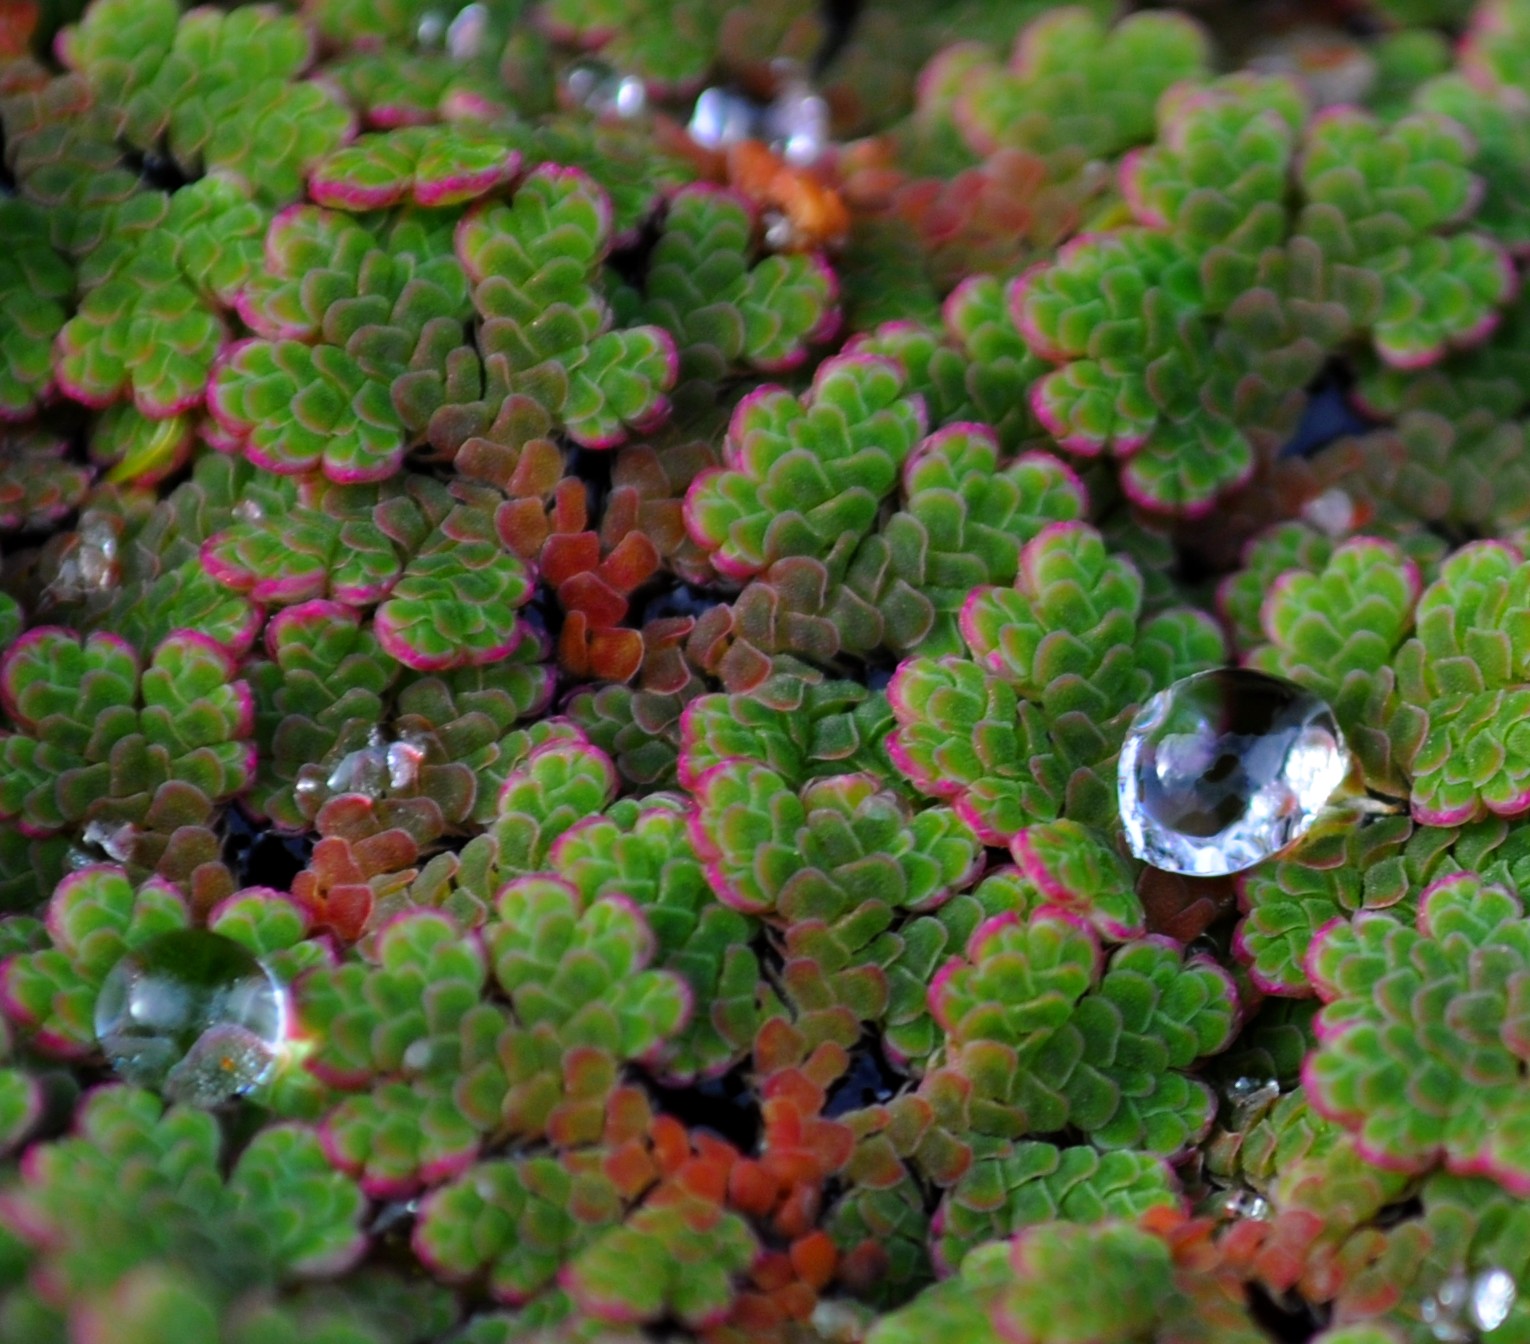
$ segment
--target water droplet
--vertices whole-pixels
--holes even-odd
[[[481,3],[471,3],[462,9],[451,22],[446,33],[446,45],[448,53],[455,59],[461,61],[472,60],[480,54],[488,37],[489,13],[487,6]]]
[[[829,142],[830,115],[827,102],[812,90],[804,77],[797,75],[786,80],[781,92],[765,111],[764,126],[767,137],[787,163],[795,167],[808,167],[821,158]]]
[[[419,768],[425,757],[426,751],[424,744],[407,735],[389,746],[386,751],[386,757],[390,787],[394,790],[412,789],[418,780]]]
[[[1251,1190],[1241,1189],[1228,1192],[1219,1205],[1219,1212],[1222,1217],[1229,1219],[1243,1219],[1257,1221],[1266,1221],[1270,1219],[1272,1211],[1269,1202],[1264,1198]]]
[[[326,780],[326,786],[331,794],[359,794],[372,799],[381,798],[386,787],[389,771],[388,752],[378,731],[374,728],[366,747],[350,751],[341,757]]]
[[[1514,1277],[1502,1268],[1491,1268],[1476,1275],[1472,1283],[1470,1315],[1477,1328],[1485,1333],[1497,1329],[1507,1318],[1517,1299],[1517,1289]]]
[[[440,47],[446,35],[448,27],[447,15],[441,10],[429,10],[421,15],[416,30],[416,41],[421,48],[428,49]]]
[[[719,150],[757,136],[762,129],[762,113],[760,107],[749,98],[719,87],[704,89],[698,97],[687,129],[694,142],[705,148]]]
[[[1466,1344],[1472,1336],[1464,1318],[1470,1290],[1466,1276],[1454,1272],[1443,1281],[1433,1294],[1426,1296],[1420,1304],[1420,1316],[1432,1335],[1443,1344]]]
[[[123,863],[128,861],[138,831],[130,822],[117,825],[98,819],[93,819],[84,828],[81,838],[85,845],[93,846],[113,862]]]
[[[59,560],[57,572],[47,586],[46,595],[55,600],[66,601],[77,600],[89,593],[106,591],[119,581],[117,525],[105,514],[88,509],[81,517],[75,533]]]
[[[1248,1076],[1241,1076],[1224,1085],[1223,1092],[1228,1108],[1224,1123],[1228,1129],[1242,1130],[1258,1119],[1280,1096],[1280,1085],[1273,1079]]]
[[[641,80],[634,76],[621,74],[602,62],[590,58],[572,63],[564,73],[562,83],[567,97],[572,104],[598,116],[608,116],[629,120],[640,116],[646,108],[646,90]]]
[[[1301,518],[1319,531],[1332,538],[1338,539],[1347,535],[1354,529],[1358,520],[1358,514],[1355,502],[1348,492],[1338,487],[1332,487],[1307,501],[1301,508]]]
[[[208,1107],[250,1090],[268,1075],[286,1031],[286,1001],[282,988],[249,949],[228,937],[201,929],[184,929],[157,936],[122,957],[105,978],[96,1002],[94,1023],[97,1038],[110,1063],[127,1083],[160,1090],[170,1100]]]
[[[257,523],[264,519],[264,510],[258,502],[252,499],[242,499],[231,508],[233,515],[242,522]]]
[[[1285,680],[1247,669],[1219,668],[1184,678],[1148,700],[1130,727],[1120,755],[1118,789],[1121,818],[1131,850],[1139,858],[1162,870],[1201,876],[1225,875],[1249,868],[1303,836],[1348,772],[1349,758],[1332,712],[1321,698]]]

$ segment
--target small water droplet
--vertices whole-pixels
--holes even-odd
[[[114,824],[93,818],[84,828],[81,838],[84,844],[93,846],[113,862],[127,862],[131,854],[134,840],[138,830],[130,823]]]
[[[401,1062],[405,1070],[415,1073],[423,1073],[429,1066],[433,1052],[432,1044],[428,1040],[416,1039],[403,1052]]]
[[[208,1107],[250,1090],[267,1077],[286,1032],[286,1000],[282,988],[249,949],[232,939],[203,929],[183,929],[157,936],[122,957],[106,976],[96,1001],[94,1022],[97,1038],[110,1064],[126,1082],[159,1090],[170,1100]]]
[[[646,108],[646,90],[641,80],[631,75],[623,75],[604,63],[593,59],[585,59],[572,63],[564,73],[562,82],[567,98],[572,104],[598,116],[630,120],[642,115]]]
[[[1250,1190],[1242,1189],[1228,1192],[1219,1205],[1220,1216],[1229,1219],[1243,1219],[1257,1221],[1266,1221],[1270,1219],[1272,1212],[1270,1204],[1265,1198]]]
[[[446,32],[446,49],[455,60],[466,61],[476,58],[481,52],[488,37],[489,13],[487,6],[481,3],[471,3],[462,9],[453,19]]]
[[[1338,487],[1332,487],[1309,500],[1301,507],[1301,518],[1310,525],[1331,538],[1337,539],[1346,536],[1354,529],[1358,517],[1355,502],[1348,492]]]
[[[232,509],[233,515],[242,522],[257,523],[264,519],[264,510],[258,502],[252,499],[241,499]]]
[[[1321,698],[1283,679],[1246,669],[1220,668],[1186,677],[1151,698],[1133,721],[1121,750],[1118,778],[1119,810],[1130,848],[1137,857],[1165,871],[1215,877],[1243,871],[1304,836],[1348,772],[1349,758],[1332,712]]]
[[[1485,1333],[1495,1330],[1506,1320],[1517,1299],[1517,1287],[1513,1276],[1503,1269],[1495,1267],[1478,1273],[1472,1282],[1470,1315],[1477,1328]]]
[[[764,129],[767,137],[786,162],[794,167],[808,167],[820,160],[829,143],[830,117],[828,103],[814,91],[802,75],[796,74],[787,78],[780,93],[764,112]]]
[[[388,752],[382,741],[380,733],[374,729],[367,746],[349,752],[342,756],[326,780],[326,786],[331,794],[359,794],[374,800],[382,796],[386,788],[389,771]]]
[[[1280,1085],[1273,1079],[1248,1076],[1241,1076],[1224,1085],[1223,1092],[1228,1108],[1224,1123],[1228,1129],[1242,1130],[1258,1119],[1280,1096]]]
[[[48,585],[46,592],[49,598],[64,601],[77,600],[89,593],[106,591],[119,581],[117,526],[107,515],[88,509],[82,515],[74,535],[59,561],[57,572]]]
[[[718,87],[704,89],[698,97],[687,129],[694,142],[704,148],[721,150],[747,139],[756,138],[762,130],[762,110],[756,103],[743,95]]]
[[[1420,1304],[1420,1316],[1432,1335],[1443,1344],[1466,1344],[1472,1336],[1464,1318],[1471,1288],[1464,1274],[1453,1273],[1444,1280],[1433,1294],[1426,1296]]]
[[[425,757],[426,751],[423,743],[407,735],[387,747],[386,756],[390,787],[394,790],[412,789],[418,780],[419,768]]]
[[[446,14],[439,10],[429,10],[420,16],[416,29],[416,42],[423,50],[441,47],[448,30],[448,20]]]

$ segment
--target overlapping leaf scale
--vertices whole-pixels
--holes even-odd
[[[38,627],[12,645],[0,667],[0,697],[14,730],[0,737],[5,767],[0,812],[36,835],[75,830],[94,818],[116,825],[143,821],[155,803],[173,794],[189,793],[204,820],[214,804],[225,801],[246,788],[254,773],[253,702],[246,682],[236,679],[233,659],[206,637],[182,630],[159,643],[145,669],[130,646],[113,636],[99,634],[83,639],[57,627]]]
[[[1299,859],[1282,859],[1249,872],[1239,880],[1240,902],[1245,913],[1235,936],[1235,949],[1248,965],[1254,982],[1267,993],[1302,996],[1312,992],[1305,967],[1307,951],[1318,932],[1335,919],[1348,919],[1362,909],[1384,909],[1402,916],[1411,913],[1423,884],[1418,884],[1405,848],[1411,828],[1407,818],[1387,817],[1353,829]]]
[[[835,775],[811,780],[797,789],[767,766],[740,759],[725,761],[706,772],[693,786],[692,838],[719,898],[746,914],[766,914],[789,924],[809,920],[833,923],[871,901],[888,909],[921,909],[936,906],[973,873],[980,857],[976,839],[952,811],[939,807],[916,811],[865,775]]]
[[[39,530],[57,524],[80,505],[92,480],[90,469],[69,459],[66,440],[40,430],[18,429],[7,432],[8,458],[0,466],[0,531]]]
[[[855,550],[844,583],[881,611],[883,644],[896,652],[941,656],[962,651],[957,617],[968,595],[979,586],[1012,584],[1017,573],[1021,548],[1050,523],[1080,519],[1088,501],[1083,485],[1068,467],[1049,454],[1026,453],[1000,467],[998,444],[985,425],[952,425],[925,438],[906,462],[903,473],[903,507]]]
[[[522,157],[505,139],[472,123],[442,126],[410,126],[365,135],[328,155],[311,169],[308,195],[321,206],[358,212],[411,204],[426,208],[443,208],[474,200],[514,178]]]
[[[1411,806],[1415,819],[1427,825],[1452,825],[1491,813],[1512,817],[1530,807],[1530,738],[1522,731],[1530,700],[1530,567],[1513,546],[1498,542],[1478,542],[1459,548],[1420,597],[1415,614],[1416,634],[1400,650],[1395,661],[1399,689],[1406,705],[1424,708],[1428,726],[1408,763],[1413,777]]]
[[[314,206],[297,206],[283,212],[273,223],[266,243],[270,268],[255,277],[239,296],[240,315],[258,336],[232,345],[220,360],[209,389],[209,407],[230,443],[266,469],[294,475],[320,468],[337,483],[379,482],[397,473],[408,450],[424,438],[430,415],[445,399],[445,378],[463,346],[463,323],[470,313],[467,278],[452,253],[451,228],[408,212],[369,226]]]
[[[57,1299],[72,1311],[105,1306],[110,1292],[138,1270],[167,1270],[174,1265],[216,1303],[229,1304],[236,1294],[254,1287],[296,1286],[304,1277],[331,1277],[351,1267],[365,1246],[361,1226],[366,1203],[354,1184],[328,1166],[314,1132],[300,1126],[275,1126],[258,1133],[227,1169],[222,1137],[211,1113],[178,1107],[167,1108],[152,1094],[120,1085],[97,1089],[83,1104],[72,1136],[40,1149],[23,1178],[6,1191],[6,1208],[56,1287]]]
[[[553,844],[574,825],[601,812],[615,799],[618,778],[609,758],[564,724],[561,731],[533,745],[528,753],[508,774],[497,798],[495,817],[484,840],[493,853],[492,865],[498,881],[545,870]]]
[[[1225,1341],[1229,1344],[1254,1344],[1266,1336],[1249,1309],[1241,1276],[1204,1249],[1205,1231],[1165,1215],[1139,1226],[1115,1218],[1091,1225],[1055,1221],[1037,1224],[1010,1240],[985,1243],[968,1255],[959,1274],[919,1297],[914,1303],[881,1319],[868,1336],[868,1344],[912,1344],[918,1340],[950,1336],[977,1344],[1061,1344],[1081,1340]]]
[[[942,968],[931,988],[931,1007],[945,1032],[948,1066],[971,1082],[973,1127],[979,1132],[1009,1139],[1075,1125],[1102,1149],[1136,1148],[1169,1156],[1183,1150],[1208,1130],[1216,1107],[1208,1088],[1185,1073],[1199,1058],[1225,1048],[1236,1025],[1238,998],[1228,975],[1209,960],[1184,961],[1179,947],[1165,939],[1144,939],[1121,946],[1105,963],[1097,937],[1081,920],[1062,911],[1044,908],[1027,917],[1006,913],[985,921],[973,934],[963,955]]]
[[[616,7],[605,0],[553,0],[539,12],[539,25],[558,41],[598,49],[613,68],[630,72],[658,91],[693,91],[701,84],[716,57],[719,27],[726,8],[688,0],[669,5],[660,0],[636,0]]]
[[[1517,256],[1530,247],[1530,219],[1526,216],[1524,163],[1530,152],[1530,114],[1509,90],[1473,84],[1465,75],[1453,72],[1430,79],[1413,93],[1412,103],[1418,110],[1447,116],[1467,130],[1473,138],[1475,151],[1470,164],[1480,175],[1484,193],[1474,216],[1474,224]]]
[[[1524,986],[1530,983],[1530,927],[1517,896],[1468,872],[1444,877],[1424,892],[1415,926],[1376,911],[1330,927],[1314,942],[1307,964],[1324,1006],[1317,1021],[1320,1047],[1304,1064],[1304,1080],[1313,1106],[1357,1134],[1361,1154],[1385,1166],[1421,1173],[1441,1162],[1451,1171],[1489,1176],[1517,1195],[1530,1188],[1530,1122],[1524,1102],[1523,1075],[1527,1053]]]
[[[31,413],[53,388],[52,354],[54,339],[67,320],[73,279],[68,261],[53,248],[49,235],[47,215],[29,202],[17,199],[0,203],[0,227],[9,244],[0,264],[0,305],[9,316],[0,340],[0,420],[19,420]]]
[[[1400,787],[1397,756],[1407,748],[1411,714],[1396,722],[1396,679],[1391,664],[1413,624],[1413,615],[1422,585],[1417,564],[1393,544],[1370,538],[1357,538],[1339,545],[1316,573],[1293,569],[1279,576],[1268,590],[1260,613],[1268,642],[1250,652],[1246,661],[1250,666],[1294,680],[1321,694],[1333,707],[1347,741],[1358,754],[1370,785],[1396,792]]]
[[[84,75],[101,101],[116,113],[122,138],[139,149],[149,150],[163,137],[173,158],[189,174],[201,169],[235,171],[260,200],[279,207],[300,197],[305,169],[343,141],[352,126],[351,115],[337,97],[318,83],[300,78],[313,57],[311,34],[301,20],[266,5],[252,5],[230,13],[204,8],[182,15],[173,0],[105,0],[90,6],[81,21],[60,34],[60,54],[68,66]]]
[[[1007,450],[1027,445],[1044,433],[1030,408],[1028,394],[1035,379],[1048,370],[1048,364],[1030,351],[1011,317],[1005,284],[994,275],[973,275],[962,281],[942,304],[938,327],[906,320],[890,321],[851,339],[846,351],[883,355],[897,360],[907,372],[910,390],[924,399],[931,429],[971,422],[987,424]]]
[[[752,209],[743,197],[713,187],[689,186],[674,193],[651,257],[640,314],[670,333],[679,349],[679,380],[703,379],[713,383],[742,368],[781,373],[805,362],[811,344],[826,339],[838,325],[837,284],[823,260],[808,254],[777,254],[760,258],[752,241],[756,226]]]
[[[679,783],[691,789],[710,769],[728,760],[746,759],[766,766],[794,788],[813,778],[850,773],[865,773],[887,784],[898,780],[885,754],[883,739],[891,721],[885,696],[848,681],[818,681],[782,673],[746,694],[703,694],[690,701],[681,717]]]
[[[398,490],[375,485],[336,486],[322,478],[275,478],[271,486],[281,507],[245,510],[259,516],[239,518],[202,544],[200,561],[218,582],[267,606],[285,606],[322,598],[358,608],[374,604],[393,587],[404,564],[392,538],[376,518],[385,499],[390,522],[414,502]]]
[[[476,208],[460,221],[456,237],[457,253],[473,285],[473,303],[480,318],[478,341],[488,385],[500,394],[523,393],[538,401],[575,442],[590,448],[610,448],[624,441],[631,430],[651,427],[669,413],[665,393],[675,382],[678,360],[672,337],[654,325],[613,329],[610,311],[594,280],[611,241],[612,209],[608,195],[578,168],[543,166],[529,173],[509,204],[493,203]]]
[[[407,566],[376,614],[373,626],[380,644],[389,655],[416,671],[431,672],[496,663],[513,655],[530,633],[516,613],[532,597],[533,581],[523,562],[478,518],[460,529],[445,527]]]
[[[1026,1141],[996,1145],[994,1151],[977,1157],[962,1178],[945,1194],[934,1225],[938,1260],[950,1273],[959,1270],[968,1252],[980,1243],[1009,1237],[1030,1225],[1059,1221],[1090,1223],[1112,1218],[1130,1219],[1155,1206],[1174,1206],[1178,1201],[1177,1185],[1164,1159],[1132,1150],[1101,1153],[1090,1147],[1060,1148],[1049,1142]]]
[[[1138,623],[1143,583],[1130,561],[1109,554],[1099,533],[1083,523],[1049,524],[1023,548],[1013,588],[979,588],[966,600],[959,622],[969,658],[909,658],[900,664],[887,693],[899,726],[888,745],[896,764],[919,791],[951,800],[988,843],[1005,843],[1026,825],[1066,815],[1087,825],[1108,826],[1114,821],[1113,759],[1131,713],[1150,693],[1180,677],[1220,662],[1223,640],[1208,618],[1188,610],[1171,610]]]
[[[157,420],[174,416],[201,404],[212,367],[230,332],[224,313],[257,266],[268,213],[251,202],[246,188],[227,177],[214,174],[169,196],[145,196],[139,222],[127,217],[87,258],[80,273],[84,292],[77,312],[60,329],[53,349],[59,386],[70,398],[99,410],[127,395],[140,415]]]
[[[1277,579],[1293,570],[1315,575],[1323,569],[1335,549],[1336,541],[1305,522],[1287,521],[1268,527],[1249,543],[1241,557],[1241,568],[1221,581],[1217,591],[1217,608],[1231,634],[1234,647],[1244,653],[1267,641],[1262,616],[1264,600]]]
[[[763,1015],[759,960],[749,944],[754,928],[752,920],[716,900],[686,829],[686,806],[679,797],[660,793],[641,800],[621,799],[601,815],[578,823],[554,842],[549,859],[551,868],[574,885],[587,904],[608,895],[629,898],[642,911],[657,940],[656,964],[682,976],[697,1007],[685,1029],[665,1045],[655,1064],[669,1077],[682,1080],[718,1074],[737,1061],[752,1044]]]
[[[1199,256],[1208,310],[1219,313],[1257,278],[1254,260],[1263,249],[1285,241],[1288,176],[1300,134],[1307,119],[1307,105],[1298,87],[1287,79],[1244,74],[1226,77],[1203,89],[1183,86],[1159,106],[1159,137],[1156,143],[1129,155],[1122,171],[1122,185],[1138,221],[1173,232]]]
[[[500,1301],[525,1302],[554,1282],[563,1265],[602,1231],[618,1222],[624,1208],[619,1190],[595,1160],[580,1161],[549,1155],[533,1155],[481,1163],[465,1176],[437,1190],[425,1199],[413,1239],[414,1249],[437,1274],[448,1279],[464,1279],[487,1267],[489,1291]]]
[[[1452,348],[1475,346],[1492,332],[1513,289],[1512,267],[1502,247],[1482,232],[1448,231],[1473,216],[1481,190],[1471,170],[1472,139],[1458,123],[1433,113],[1416,113],[1387,125],[1360,111],[1334,109],[1313,123],[1299,164],[1298,179],[1306,202],[1296,221],[1297,236],[1315,240],[1357,327],[1368,332],[1377,354],[1388,363],[1405,369],[1432,364]]]
[[[843,536],[862,537],[872,529],[880,503],[896,486],[900,469],[924,431],[925,419],[921,403],[906,396],[902,369],[887,358],[848,354],[827,361],[817,369],[810,391],[802,399],[781,388],[760,388],[738,405],[729,426],[722,467],[701,473],[692,483],[686,495],[686,530],[710,554],[719,572],[740,580],[758,574],[779,558],[794,556],[824,557]]]
[[[366,1190],[384,1195],[442,1179],[467,1166],[476,1155],[481,1135],[453,1100],[452,1085],[464,1073],[465,1056],[476,1039],[495,1039],[503,1025],[503,1013],[481,1001],[489,979],[486,957],[476,938],[464,936],[451,918],[435,912],[417,912],[395,919],[376,939],[372,964],[356,961],[313,969],[296,983],[295,1005],[299,1020],[317,1042],[306,1064],[324,1083],[357,1093],[330,1112],[321,1131],[331,1162],[360,1179]]]
[[[1089,922],[1102,939],[1118,943],[1145,933],[1145,913],[1135,887],[1135,874],[1105,834],[1069,820],[1056,820],[1024,828],[1013,839],[1011,849],[1021,874],[1036,888],[1038,903],[1074,913]]]
[[[1178,14],[1136,14],[1111,28],[1081,6],[1070,6],[1034,19],[1020,34],[1007,66],[984,60],[963,71],[962,92],[953,106],[955,121],[969,145],[980,154],[1002,146],[1026,149],[1075,169],[1091,158],[1110,157],[1152,137],[1154,105],[1160,94],[1179,81],[1203,78],[1207,70],[1207,38],[1198,25]]]
[[[500,893],[484,935],[495,980],[511,1005],[512,1021],[491,1058],[479,1059],[479,1075],[467,1083],[470,1108],[492,1105],[485,1128],[532,1138],[551,1133],[563,1145],[597,1140],[608,1096],[617,1083],[619,1068],[629,1061],[657,1062],[667,1042],[680,1032],[694,1009],[688,984],[676,971],[653,967],[658,944],[641,907],[625,896],[606,894],[587,902],[570,883],[549,876],[513,879]]]

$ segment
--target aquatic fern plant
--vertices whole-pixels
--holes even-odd
[[[311,0],[190,7],[173,0],[0,0],[0,1339],[26,1344],[636,1344],[1150,1344],[1514,1344],[1530,1332],[1530,311],[1530,0],[1313,0],[1292,32],[1249,4],[571,0]]]

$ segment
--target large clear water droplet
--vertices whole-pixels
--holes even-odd
[[[1506,1270],[1496,1267],[1481,1272],[1473,1278],[1470,1308],[1471,1318],[1479,1330],[1485,1333],[1495,1330],[1506,1321],[1517,1299],[1517,1287],[1513,1276]]]
[[[170,1100],[208,1107],[250,1090],[268,1077],[286,1031],[286,998],[280,985],[247,947],[225,936],[202,929],[186,929],[159,935],[121,958],[104,980],[95,1007],[95,1034],[109,1062],[126,1082],[160,1091]]]
[[[1133,854],[1159,869],[1198,876],[1219,876],[1247,869],[1302,837],[1348,773],[1349,757],[1333,713],[1321,698],[1281,678],[1246,669],[1220,668],[1186,677],[1149,699],[1132,723],[1120,754],[1118,789],[1121,817]]]

